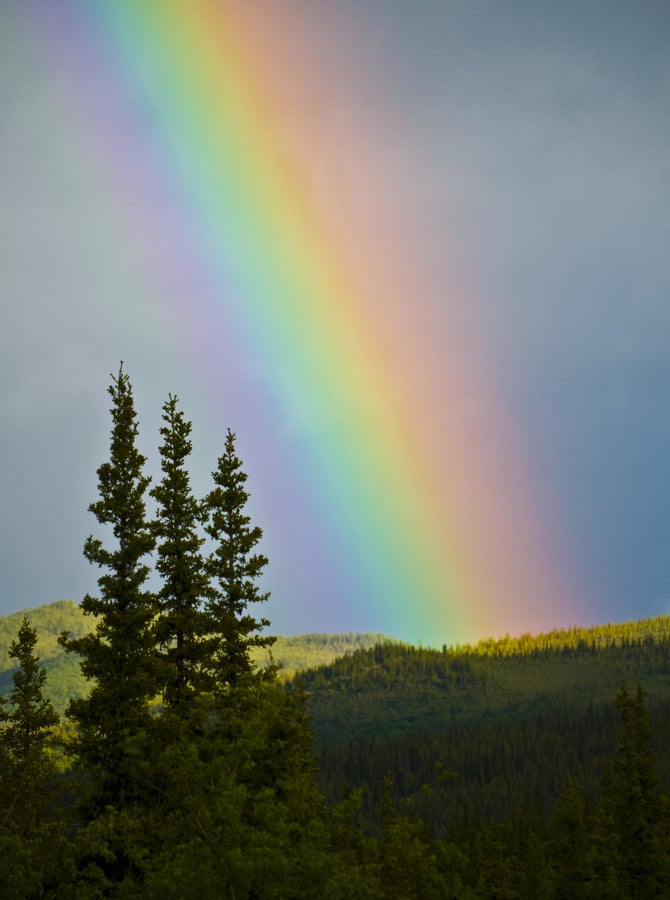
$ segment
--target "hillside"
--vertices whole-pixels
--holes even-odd
[[[277,638],[271,658],[281,665],[287,690],[306,689],[323,792],[332,801],[351,788],[363,787],[363,817],[374,829],[383,778],[392,773],[395,799],[418,813],[438,832],[457,827],[464,810],[475,810],[482,818],[513,819],[530,796],[538,809],[551,810],[570,778],[576,778],[591,798],[597,795],[607,758],[616,750],[620,724],[614,699],[623,681],[642,683],[649,694],[649,709],[661,787],[670,791],[670,616],[661,616],[641,621],[493,640],[438,650],[413,647],[379,634],[316,634]],[[0,619],[0,692],[7,693],[12,683],[7,651],[25,613],[39,633],[38,651],[48,674],[48,692],[58,710],[63,711],[69,697],[81,695],[87,689],[76,659],[63,653],[56,640],[63,629],[81,635],[88,624],[75,603],[64,600]]]
[[[576,779],[592,797],[597,795],[607,759],[616,749],[621,722],[614,701],[623,681],[642,683],[649,695],[649,708],[661,786],[670,789],[670,617],[663,616],[648,620],[482,642],[473,646],[430,650],[401,644],[378,646],[299,674],[288,688],[298,684],[308,692],[323,790],[332,801],[351,788],[364,787],[364,813],[372,822],[379,806],[381,782],[388,773],[394,774],[394,794],[438,830],[457,826],[464,809],[475,810],[483,817],[511,820],[531,797],[535,807],[550,811],[571,777]]]
[[[640,678],[655,697],[670,697],[670,616],[661,616],[641,621],[556,631],[546,634],[483,641],[473,645],[438,650],[421,648],[399,643],[375,646],[299,674],[296,680],[308,691],[318,737],[324,741],[342,743],[366,734],[385,735],[421,730],[433,733],[458,724],[471,724],[520,717],[553,707],[558,700],[578,706],[610,701],[624,678],[632,682]]]
[[[57,709],[62,712],[71,696],[80,696],[86,691],[86,684],[80,672],[79,660],[65,653],[56,641],[63,631],[70,631],[75,637],[86,633],[88,624],[76,604],[70,600],[60,600],[53,603],[34,608],[22,610],[14,614],[0,618],[0,694],[6,695],[12,684],[13,661],[8,656],[11,642],[15,640],[24,616],[28,617],[32,626],[37,629],[37,650],[41,663],[47,671],[48,693]]]
[[[60,600],[53,603],[25,610],[0,618],[0,694],[6,694],[11,688],[12,660],[8,657],[9,646],[16,636],[24,615],[28,617],[38,636],[37,650],[48,677],[48,693],[58,711],[63,712],[70,697],[82,696],[86,690],[86,683],[80,671],[78,658],[65,653],[56,641],[63,631],[70,631],[73,636],[79,636],[89,631],[90,623],[72,600]],[[393,642],[393,638],[377,633],[335,635],[323,634],[310,634],[277,638],[270,657],[267,652],[258,652],[257,662],[263,665],[271,660],[280,666],[282,677],[288,678],[301,670],[329,664],[336,658],[386,642]]]

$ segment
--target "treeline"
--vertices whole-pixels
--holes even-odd
[[[670,616],[660,615],[649,619],[585,627],[573,627],[565,629],[557,629],[538,635],[527,633],[517,637],[490,638],[480,641],[473,645],[457,646],[453,652],[460,654],[495,657],[516,656],[548,656],[556,653],[565,654],[573,651],[577,653],[592,652],[607,648],[628,647],[644,645],[653,646],[670,641]]]
[[[138,426],[130,383],[122,367],[110,386],[112,424],[109,460],[98,469],[98,498],[90,507],[105,536],[88,538],[83,553],[99,571],[97,596],[86,595],[80,606],[92,625],[88,632],[61,634],[60,645],[80,661],[91,690],[71,700],[61,730],[38,655],[36,628],[25,618],[9,648],[14,667],[8,700],[0,706],[0,896],[14,900],[37,898],[171,898],[409,900],[416,898],[650,898],[667,896],[670,883],[669,802],[659,776],[645,692],[624,682],[609,707],[617,733],[610,748],[581,748],[604,762],[597,783],[580,784],[581,769],[571,759],[557,772],[530,719],[520,722],[518,736],[493,730],[506,720],[503,699],[513,683],[518,693],[538,662],[529,655],[414,651],[404,646],[378,645],[305,677],[313,711],[320,691],[332,721],[315,719],[325,781],[335,787],[327,803],[315,760],[305,686],[280,683],[275,666],[256,666],[254,654],[268,650],[267,622],[252,611],[268,597],[258,586],[267,559],[256,549],[263,533],[246,516],[246,478],[229,431],[206,497],[193,496],[186,464],[191,451],[190,428],[172,395],[163,407],[161,481],[152,488],[136,445]],[[456,727],[440,731],[412,719],[428,701],[449,711]],[[575,735],[557,707],[550,730],[555,749]],[[557,798],[552,808],[539,797],[548,779]],[[522,804],[505,803],[499,794],[519,792]],[[459,787],[479,780],[481,795]],[[329,744],[342,756],[325,763]]]

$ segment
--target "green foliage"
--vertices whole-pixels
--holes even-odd
[[[19,666],[13,676],[14,686],[10,695],[10,710],[0,705],[0,762],[5,818],[9,817],[18,824],[21,833],[28,833],[44,811],[44,786],[54,776],[54,766],[46,752],[52,740],[51,731],[60,720],[49,699],[43,695],[47,674],[39,665],[39,658],[35,652],[37,636],[28,619],[24,617],[17,638],[9,648],[10,658],[15,659]]]
[[[263,536],[259,526],[250,527],[250,518],[244,511],[249,495],[245,488],[247,476],[235,451],[235,435],[228,429],[224,453],[218,459],[217,469],[212,473],[215,486],[207,496],[204,505],[207,516],[206,530],[215,546],[207,561],[207,572],[214,586],[213,594],[206,606],[216,640],[212,653],[216,681],[221,685],[233,685],[255,667],[249,652],[270,647],[276,639],[260,632],[270,624],[267,618],[256,619],[249,610],[249,604],[267,601],[269,594],[260,592],[257,582],[268,562],[267,557],[254,551]]]
[[[95,630],[78,638],[63,633],[60,642],[66,651],[80,655],[82,672],[92,685],[89,696],[71,700],[67,714],[78,725],[73,748],[81,765],[95,771],[103,797],[132,792],[133,776],[125,748],[126,742],[136,740],[150,725],[149,703],[158,691],[151,630],[155,609],[154,596],[144,587],[150,571],[145,559],[156,544],[147,522],[144,496],[150,480],[143,472],[146,459],[136,448],[138,425],[129,378],[121,366],[110,387],[112,425],[109,460],[98,468],[99,499],[88,507],[100,525],[111,528],[113,544],[110,550],[100,538],[88,537],[84,549],[85,558],[105,571],[98,579],[100,597],[86,595],[81,605],[84,615],[95,616]]]
[[[628,684],[624,682],[615,700],[621,717],[621,734],[618,753],[612,761],[612,777],[604,794],[604,802],[608,804],[613,828],[612,833],[619,873],[619,882],[626,897],[648,899],[665,895],[664,886],[670,873],[667,868],[666,831],[662,814],[662,802],[657,792],[658,779],[646,701],[646,693],[639,681],[634,695],[629,692]]]
[[[191,426],[177,406],[178,399],[171,395],[163,407],[163,426],[160,430],[163,440],[160,450],[163,479],[151,492],[159,507],[153,528],[158,541],[156,569],[163,581],[158,596],[158,615],[155,625],[155,638],[162,651],[161,685],[164,701],[168,706],[182,706],[201,686],[203,664],[208,657],[209,647],[203,639],[208,633],[209,623],[202,607],[211,594],[210,584],[201,550],[204,540],[199,530],[202,518],[201,506],[191,492],[190,477],[185,465],[192,450],[190,438]]]
[[[417,897],[438,900],[444,897],[443,880],[438,868],[438,858],[425,823],[421,818],[402,815],[394,807],[392,793],[392,778],[388,776],[383,779],[380,807],[381,832],[378,847],[380,882],[385,896],[403,900],[413,900]]]
[[[230,692],[211,727],[196,738],[183,736],[167,743],[158,760],[159,783],[165,784],[157,805],[160,826],[154,832],[158,839],[147,863],[144,878],[144,896],[194,897],[198,896],[275,897],[309,897],[327,876],[329,865],[323,801],[316,789],[310,734],[294,698],[269,683],[254,679]]]
[[[67,864],[68,850],[64,832],[64,812],[56,809],[58,783],[55,765],[49,752],[53,742],[53,730],[60,720],[49,699],[45,696],[46,674],[35,651],[37,640],[36,631],[25,616],[15,639],[10,645],[9,656],[19,664],[13,675],[13,684],[8,703],[0,704],[0,861],[0,896],[20,900],[42,896],[61,879]]]
[[[565,629],[555,629],[550,632],[535,635],[525,633],[517,637],[504,636],[498,639],[490,638],[482,640],[473,645],[455,646],[455,652],[495,658],[510,656],[519,657],[547,657],[553,653],[568,654],[573,653],[577,654],[592,653],[614,647],[624,648],[642,644],[652,644],[667,640],[670,629],[670,616],[662,615],[643,620],[620,623],[608,623],[604,625],[588,627],[573,627]]]
[[[459,826],[467,809],[489,818],[510,820],[520,812],[526,796],[532,796],[541,813],[550,813],[571,776],[579,781],[590,800],[598,794],[602,769],[617,742],[618,718],[611,701],[623,677],[644,678],[654,696],[650,711],[663,790],[670,790],[670,645],[667,616],[657,621],[594,629],[594,640],[584,640],[581,632],[565,631],[566,646],[539,636],[535,648],[525,639],[521,655],[493,653],[490,644],[482,655],[469,650],[415,648],[400,644],[381,644],[303,673],[293,681],[307,690],[320,763],[320,783],[331,803],[345,790],[365,787],[362,810],[368,824],[376,821],[380,783],[385,774],[393,771],[395,799],[409,798],[434,831],[442,835]]]
[[[468,650],[435,650],[394,643],[379,644],[302,673],[296,679],[311,695],[310,707],[319,731],[327,737],[329,743],[351,739],[362,733],[389,734],[420,730],[437,732],[456,725],[483,723],[536,716],[554,710],[558,702],[581,711],[601,702],[608,704],[622,678],[645,678],[659,699],[670,698],[670,683],[666,675],[670,664],[670,619],[660,616],[655,635],[621,640],[621,633],[635,634],[633,623],[610,627],[611,642],[595,648],[587,641],[580,647],[557,644],[540,652],[481,654]],[[347,730],[339,728],[339,719],[347,721]],[[544,637],[539,635],[538,646],[544,645]],[[649,622],[639,624],[646,633]]]
[[[551,822],[551,833],[549,845],[550,865],[552,869],[555,891],[558,896],[573,897],[585,896],[595,876],[593,864],[587,802],[582,787],[571,777],[566,789],[556,806]]]
[[[551,705],[545,696],[542,716],[505,714],[494,721],[457,725],[447,733],[379,737],[360,748],[361,760],[368,751],[395,776],[385,783],[368,770],[365,787],[326,810],[314,782],[314,762],[303,696],[295,688],[287,694],[267,674],[264,679],[249,677],[214,703],[202,694],[203,714],[193,710],[194,723],[210,722],[206,729],[174,727],[174,714],[165,709],[151,735],[151,744],[136,753],[134,763],[149,791],[123,810],[111,805],[78,832],[75,850],[77,869],[68,864],[60,868],[63,896],[174,897],[216,896],[369,898],[426,897],[512,897],[527,898],[663,896],[668,884],[667,798],[654,788],[653,738],[669,719],[660,706],[650,725],[643,694],[618,693],[619,717],[610,697],[607,713],[590,703],[581,720],[576,705]],[[642,821],[651,840],[641,845],[654,853],[631,881],[621,843],[623,810],[631,822]],[[584,757],[603,761],[617,747],[617,719],[622,719],[619,749],[601,797],[589,796],[577,779],[560,774],[572,768],[584,775]],[[5,840],[21,890],[28,892],[32,845]],[[516,794],[523,799],[521,808],[498,803],[502,820],[483,822],[495,807],[491,798]],[[372,684],[392,691],[398,679],[371,666]],[[554,781],[558,802],[553,812],[540,798],[541,786]],[[423,659],[419,663],[430,680],[440,671]],[[358,698],[365,694],[365,679],[353,675]],[[421,679],[405,657],[409,684]],[[370,791],[375,795],[376,814],[369,815]],[[584,735],[600,735],[600,744],[584,742]],[[549,747],[541,738],[547,728],[553,740]],[[432,776],[420,786],[421,772],[431,770]],[[375,650],[378,667],[386,650]],[[646,858],[643,851],[632,856],[636,863]],[[475,779],[482,786],[479,796],[472,788]],[[388,658],[404,658],[395,647]]]
[[[386,734],[422,731],[434,733],[458,725],[531,717],[555,709],[557,702],[582,711],[594,704],[607,704],[623,678],[644,678],[659,698],[670,698],[670,683],[666,675],[670,664],[670,618],[661,615],[657,619],[591,629],[575,629],[514,641],[484,642],[476,647],[436,650],[386,642],[301,673],[298,679],[311,696],[310,707],[319,734],[330,743],[348,741],[362,734]]]

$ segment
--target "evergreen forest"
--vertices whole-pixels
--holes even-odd
[[[97,591],[75,605],[64,601],[0,621],[0,693],[0,897],[18,900],[37,898],[157,898],[231,900],[478,898],[645,900],[670,896],[670,617],[433,649],[413,647],[380,635],[311,636],[276,640],[264,615],[262,531],[247,515],[247,477],[229,430],[205,497],[194,496],[188,468],[191,426],[173,395],[163,404],[159,481],[152,483],[138,445],[139,427],[130,380],[122,365],[109,386],[111,422],[109,457],[98,469],[98,496],[89,506],[98,528],[85,542],[84,555],[97,572]]]

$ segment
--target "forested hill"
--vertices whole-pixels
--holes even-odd
[[[670,616],[661,616],[643,621],[484,641],[472,646],[433,650],[398,644],[365,649],[325,666],[299,673],[289,687],[299,685],[307,691],[324,793],[332,799],[351,788],[364,787],[367,813],[374,818],[384,777],[393,773],[395,798],[406,802],[435,828],[453,825],[466,808],[486,817],[510,821],[530,796],[538,809],[550,810],[571,778],[576,778],[591,796],[596,796],[606,761],[617,747],[620,721],[614,700],[623,682],[642,684],[648,693],[653,738],[663,790],[670,790]]]
[[[558,699],[578,705],[612,699],[624,678],[633,682],[641,678],[653,695],[670,696],[670,616],[661,616],[641,621],[553,631],[549,633],[482,641],[476,644],[436,650],[395,643],[366,648],[325,665],[299,673],[294,680],[308,691],[319,738],[341,743],[363,733],[389,734],[418,729],[436,731],[458,722],[470,723],[515,717],[552,706]]]
[[[91,619],[85,617],[77,604],[70,600],[59,600],[50,604],[28,609],[0,618],[0,696],[10,690],[13,665],[8,653],[11,642],[15,640],[24,616],[28,617],[32,626],[37,630],[37,652],[48,676],[47,691],[56,709],[63,713],[70,698],[82,696],[86,690],[86,683],[81,674],[78,656],[65,653],[56,641],[63,631],[69,631],[76,638],[91,630]],[[310,634],[277,638],[272,648],[272,660],[281,667],[282,677],[288,677],[303,669],[328,664],[336,658],[380,643],[393,642],[394,638],[378,633],[347,633],[343,634]],[[258,662],[267,662],[267,651],[258,651]]]

